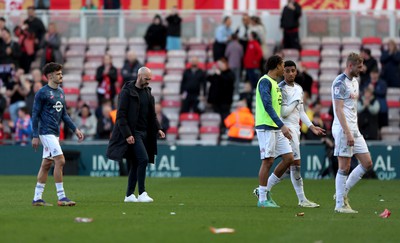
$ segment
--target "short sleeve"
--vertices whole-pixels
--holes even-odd
[[[345,86],[344,82],[336,82],[333,86],[333,95],[334,99],[343,100],[345,99],[346,90],[346,86]]]

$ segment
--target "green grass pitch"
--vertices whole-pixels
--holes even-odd
[[[334,214],[332,196],[334,192],[334,180],[305,180],[305,191],[309,199],[320,203],[322,207],[315,209],[298,208],[295,193],[288,179],[273,188],[273,198],[282,207],[277,209],[263,208],[256,208],[256,199],[251,192],[257,184],[257,178],[189,178],[171,179],[147,178],[147,192],[155,199],[154,203],[123,203],[127,177],[113,178],[65,177],[64,186],[69,197],[77,202],[77,207],[32,207],[31,202],[36,179],[32,176],[0,176],[0,242],[180,242],[400,242],[400,181],[363,180],[350,192],[351,206],[360,212],[354,215]],[[51,203],[56,203],[56,196],[53,178],[49,177],[43,199]],[[232,234],[211,234],[209,226],[234,228],[236,232]],[[89,217],[95,220],[91,223],[74,223],[74,217]],[[386,207],[393,213],[389,218],[383,219],[378,216]],[[294,215],[300,212],[306,213],[302,218]]]

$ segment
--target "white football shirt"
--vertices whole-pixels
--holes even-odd
[[[335,108],[335,100],[343,100],[344,102],[343,110],[348,126],[351,131],[358,131],[357,118],[357,103],[359,95],[359,85],[357,79],[353,77],[351,81],[346,74],[342,73],[336,77],[336,78],[333,82],[331,90],[332,94],[332,100],[334,115],[334,119],[332,129],[338,129],[342,128],[336,113]]]

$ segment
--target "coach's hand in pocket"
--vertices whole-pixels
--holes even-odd
[[[135,142],[135,140],[133,136],[132,135],[127,138],[126,139],[127,143],[130,144],[134,144]]]

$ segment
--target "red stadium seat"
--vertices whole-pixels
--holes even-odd
[[[374,44],[381,45],[382,43],[382,39],[379,37],[366,37],[362,38],[362,43],[363,45],[370,44]]]

